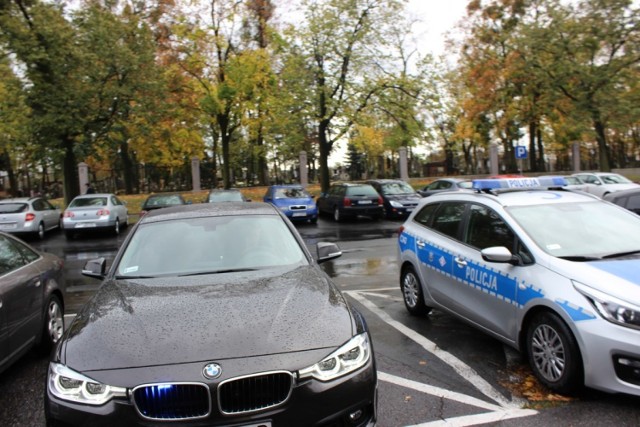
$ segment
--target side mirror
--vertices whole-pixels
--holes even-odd
[[[100,279],[104,279],[106,272],[106,259],[101,257],[96,259],[90,260],[86,263],[81,273],[85,276]]]
[[[497,247],[492,247],[486,248],[481,251],[481,255],[483,260],[491,262],[502,263],[509,263],[515,265],[520,265],[520,258],[517,256],[512,254],[507,248],[502,246]]]
[[[340,249],[335,243],[323,242],[317,242],[317,261],[319,264],[339,257],[342,255],[342,251]]]

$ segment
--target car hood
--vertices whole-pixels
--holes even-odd
[[[560,273],[571,279],[612,296],[636,305],[640,305],[640,275],[637,274],[640,269],[640,257],[633,257],[635,258],[612,260],[592,261],[583,263],[564,261],[561,263],[566,267],[560,269]]]
[[[150,366],[268,355],[313,349],[338,347],[353,336],[353,320],[345,299],[317,266],[304,266],[285,272],[281,269],[180,278],[180,285],[158,279],[105,281],[97,293],[76,318],[68,331],[61,354],[61,362],[79,371]]]
[[[639,185],[634,183],[620,183],[618,184],[603,184],[603,185],[607,190],[615,192],[631,189],[639,188]]]

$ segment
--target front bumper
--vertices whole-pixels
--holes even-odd
[[[579,332],[578,340],[580,341],[585,375],[585,385],[592,388],[614,393],[622,393],[640,396],[640,330],[615,325],[599,317],[593,320],[581,321],[576,324]]]
[[[45,413],[48,421],[54,421],[56,426],[90,426],[94,427],[109,426],[162,426],[175,425],[200,427],[231,426],[306,426],[322,427],[327,426],[364,427],[375,426],[377,405],[377,377],[373,357],[362,369],[327,383],[313,379],[295,380],[289,399],[281,405],[272,409],[237,415],[223,415],[217,405],[216,393],[218,382],[200,381],[209,385],[213,411],[205,418],[190,420],[147,420],[138,415],[129,389],[128,398],[119,400],[114,399],[101,406],[82,405],[62,400],[52,395],[48,387],[45,393]],[[122,375],[132,374],[136,378],[136,372],[127,372],[123,370]],[[353,414],[360,415],[356,420],[352,420]]]

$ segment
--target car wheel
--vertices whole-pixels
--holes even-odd
[[[415,316],[428,314],[431,312],[432,308],[425,305],[423,292],[421,283],[413,267],[404,267],[401,275],[400,284],[406,309],[407,309],[410,314]]]
[[[113,233],[116,237],[117,236],[120,234],[120,223],[119,218],[116,218],[115,224],[113,229]]]
[[[66,232],[65,230],[65,235],[66,239],[71,240],[74,238],[74,232],[72,231],[67,230]]]
[[[64,330],[64,313],[62,305],[59,298],[53,294],[49,299],[45,309],[43,327],[41,340],[39,344],[39,350],[46,355],[52,348],[62,337]]]
[[[553,391],[565,394],[569,394],[577,390],[582,384],[583,373],[581,356],[576,341],[567,325],[556,314],[549,312],[543,312],[536,315],[529,324],[527,330],[527,353],[532,370],[541,383]]]
[[[319,217],[313,217],[310,221],[311,224],[317,224],[318,218]]]
[[[334,209],[334,215],[333,215],[335,222],[339,222],[342,220],[342,216],[340,213],[339,207],[337,205]]]
[[[41,240],[44,239],[45,235],[45,228],[43,222],[39,223],[37,232],[35,233],[37,238]]]

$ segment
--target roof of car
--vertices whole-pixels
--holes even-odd
[[[401,182],[405,182],[404,180],[400,179],[369,179],[371,180],[367,180],[366,183],[372,182],[381,183],[386,183]]]
[[[173,219],[191,218],[221,216],[244,215],[278,215],[278,211],[271,204],[260,202],[254,202],[250,203],[244,202],[228,202],[224,203],[200,203],[189,205],[178,205],[161,209],[162,210],[154,210],[145,215],[140,221],[142,223],[155,222]]]
[[[447,200],[476,200],[480,199],[491,200],[504,206],[526,206],[546,204],[574,203],[588,201],[598,202],[602,200],[593,195],[564,188],[560,185],[554,185],[552,181],[555,177],[548,177],[551,181],[544,178],[529,178],[504,180],[517,185],[511,186],[499,187],[498,179],[474,180],[474,191],[460,192],[448,192],[438,193],[422,200],[427,202]],[[522,183],[522,187],[518,187],[517,183]],[[534,185],[537,181],[539,186]]]
[[[636,188],[633,188],[614,192],[606,194],[603,198],[605,199],[603,200],[613,200],[624,197],[629,197],[627,196],[632,195],[640,193],[640,187]]]
[[[37,199],[37,197],[31,197],[33,198],[25,197],[19,197],[17,198],[12,198],[4,199],[0,200],[0,203],[15,203],[20,202],[22,203],[27,202],[31,200]]]
[[[87,194],[79,195],[75,197],[76,199],[81,198],[85,198],[102,197],[106,197],[115,196],[115,194],[111,193],[90,193],[92,194]]]

